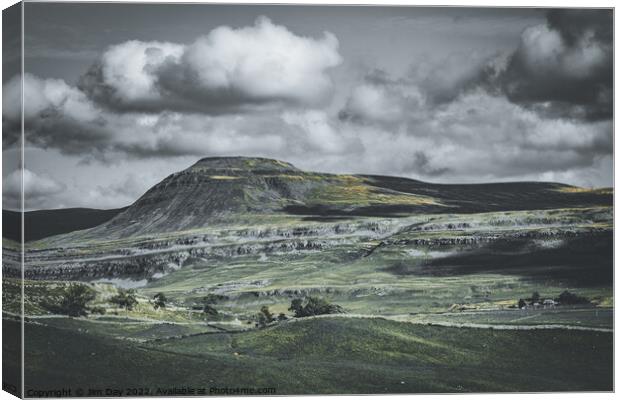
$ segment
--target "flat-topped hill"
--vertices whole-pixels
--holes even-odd
[[[257,215],[295,215],[310,219],[368,217],[400,217],[414,214],[463,213],[601,206],[610,206],[612,202],[612,189],[589,190],[557,183],[535,182],[523,182],[476,184],[436,184],[398,177],[317,173],[303,171],[289,163],[273,159],[249,157],[209,157],[200,160],[185,170],[172,174],[154,186],[128,208],[88,233],[88,237],[125,237],[202,228],[217,222],[234,221],[238,216]]]
[[[201,159],[185,171],[199,172],[220,171],[227,171],[232,173],[247,172],[259,173],[262,172],[299,172],[301,171],[289,163],[273,159],[254,157],[249,157],[234,156],[230,157],[208,157]]]

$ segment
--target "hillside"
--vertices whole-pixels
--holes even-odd
[[[521,332],[433,327],[375,319],[332,318],[297,321],[262,330],[234,334],[220,333],[153,341],[139,345],[98,334],[95,328],[104,324],[94,324],[93,329],[84,329],[79,333],[38,324],[26,324],[26,334],[31,344],[27,349],[26,387],[79,387],[86,381],[96,387],[105,387],[111,382],[120,387],[168,388],[173,387],[236,387],[275,388],[275,394],[395,393],[545,391],[612,390],[612,333],[547,331]],[[55,354],[35,348],[65,349]]]
[[[25,234],[24,238],[26,242],[34,241],[47,237],[90,228],[100,225],[109,220],[126,209],[126,207],[122,208],[102,210],[101,209],[75,208],[32,211],[28,211],[24,213]],[[16,211],[3,210],[3,237],[16,241],[21,241],[21,213]]]

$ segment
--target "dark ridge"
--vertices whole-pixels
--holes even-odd
[[[95,227],[111,219],[121,212],[127,209],[127,206],[122,208],[105,210],[82,208],[75,208],[48,210],[31,211],[25,212],[24,220],[25,226],[25,241],[27,242],[41,239],[59,234]],[[7,238],[19,242],[21,239],[21,219],[20,212],[16,211],[3,210],[3,238]]]
[[[371,175],[359,175],[367,179],[366,183],[372,186],[399,191],[405,193],[428,196],[438,199],[441,203],[452,208],[453,212],[464,213],[469,213],[547,209],[596,206],[611,206],[613,202],[613,195],[604,191],[577,192],[573,193],[559,191],[564,188],[571,188],[571,186],[557,183],[539,182],[515,182],[472,184],[441,184],[429,183],[405,178]],[[445,208],[439,212],[447,212]]]

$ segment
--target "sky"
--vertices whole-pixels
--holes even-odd
[[[611,10],[500,8],[464,8],[206,5],[26,3],[24,31],[24,134],[26,210],[74,207],[111,208],[129,205],[156,183],[207,156],[260,156],[288,161],[302,169],[325,172],[394,175],[441,183],[470,183],[496,181],[554,181],[587,187],[613,186],[613,68],[613,23]],[[3,208],[19,208],[20,100],[19,52],[5,45],[3,71]]]

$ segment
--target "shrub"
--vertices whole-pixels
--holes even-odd
[[[138,304],[135,294],[135,290],[130,290],[120,289],[117,295],[113,296],[110,300],[111,303],[116,305],[120,308],[125,308],[126,312],[132,310],[134,306]]]
[[[218,311],[212,306],[208,304],[205,304],[203,307],[203,313],[207,315],[214,315],[212,316],[218,315]]]
[[[92,307],[90,310],[92,314],[106,315],[106,309],[103,307],[95,306],[97,307]]]
[[[202,299],[202,303],[201,307],[204,314],[213,316],[218,315],[218,311],[215,309],[214,305],[220,300],[228,299],[224,296],[210,293]]]
[[[165,295],[165,294],[161,293],[161,292],[156,294],[153,298],[153,305],[155,310],[166,307],[166,302],[168,301]]]
[[[274,318],[268,307],[269,306],[262,306],[257,316],[257,326],[262,327],[264,327],[270,323],[274,321]]]

